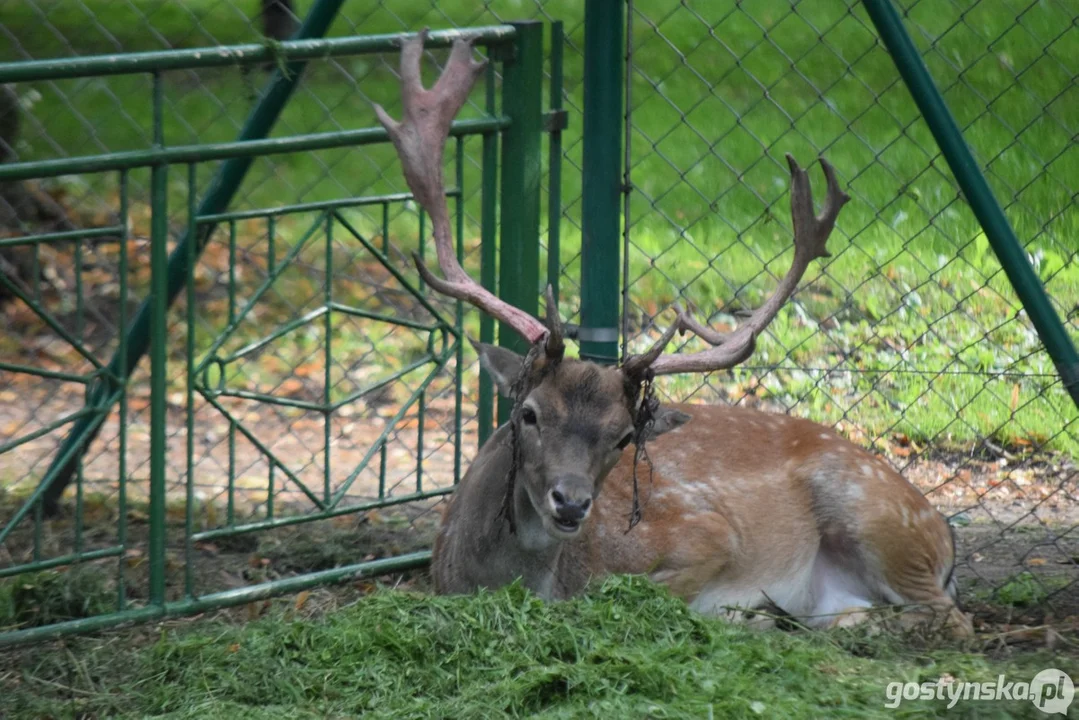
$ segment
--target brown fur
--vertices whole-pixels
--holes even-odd
[[[503,426],[482,449],[457,490],[434,547],[433,572],[438,592],[461,592],[503,584],[517,577],[545,597],[564,598],[579,592],[590,579],[614,572],[649,575],[704,612],[722,612],[710,599],[754,609],[775,598],[788,594],[795,605],[806,603],[805,594],[793,589],[811,573],[850,572],[877,604],[916,604],[947,617],[955,629],[964,635],[970,627],[946,587],[955,558],[947,521],[888,464],[819,425],[802,419],[737,407],[694,405],[667,406],[664,412],[683,411],[693,417],[688,423],[647,443],[651,466],[642,458],[638,471],[643,515],[640,524],[628,531],[632,492],[633,446],[607,460],[609,450],[631,421],[619,370],[568,360],[548,374],[528,398],[539,410],[541,444],[524,444],[523,462],[529,473],[515,495],[515,509],[527,520],[555,464],[586,466],[596,499],[576,538],[546,542],[526,525],[515,539],[495,518],[509,465],[510,435]],[[850,622],[856,608],[836,622]],[[828,560],[827,567],[813,564],[818,557]],[[521,549],[534,540],[540,548]]]

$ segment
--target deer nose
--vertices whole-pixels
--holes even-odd
[[[575,498],[576,494],[565,488],[560,487],[550,491],[550,500],[557,518],[566,521],[580,521],[586,517],[592,504],[592,499],[590,495],[583,495]]]

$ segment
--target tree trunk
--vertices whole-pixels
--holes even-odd
[[[298,26],[298,22],[293,10],[292,0],[261,0],[261,16],[263,27],[263,32],[266,37],[279,41],[287,40],[293,35]]]
[[[24,229],[27,221],[37,220],[40,209],[36,197],[20,182],[0,182],[0,236],[8,235],[8,231],[19,231]],[[20,122],[19,99],[12,85],[0,85],[0,164],[16,160],[16,145]],[[29,246],[0,247],[0,275],[13,284],[25,287],[40,279],[33,277],[34,259],[33,249]],[[0,306],[13,296],[5,284],[0,283]]]

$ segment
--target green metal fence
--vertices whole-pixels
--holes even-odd
[[[412,552],[355,546],[353,557],[335,558],[322,570],[297,573],[267,565],[253,575],[243,566],[276,530],[358,516],[342,527],[346,535],[362,534],[359,524],[426,523],[431,500],[452,491],[467,457],[490,428],[492,409],[463,394],[465,325],[462,305],[429,296],[404,259],[411,248],[424,253],[425,217],[414,213],[408,193],[348,193],[332,199],[279,198],[271,205],[228,208],[253,160],[334,149],[358,155],[388,141],[381,127],[267,135],[302,79],[306,62],[395,53],[403,34],[317,40],[341,3],[317,2],[292,41],[274,46],[251,45],[0,63],[0,78],[24,95],[51,81],[147,73],[152,142],[145,148],[61,158],[21,160],[0,165],[0,183],[24,193],[56,193],[42,180],[77,174],[96,194],[116,201],[96,226],[43,232],[38,216],[16,215],[0,248],[21,263],[1,272],[11,340],[0,359],[0,388],[5,396],[0,460],[0,582],[5,583],[0,644],[239,604],[315,584],[422,566],[429,557],[427,534]],[[539,185],[535,169],[541,164],[544,25],[526,23],[469,28],[468,32],[493,61],[471,115],[454,123],[448,156],[459,253],[467,268],[483,258],[487,279],[499,230],[503,272],[514,272],[513,290],[537,288]],[[255,67],[268,61],[278,65],[255,98],[238,141],[176,144],[169,135],[169,114],[178,82],[171,73],[211,67]],[[74,587],[90,577],[74,607],[47,608],[33,594],[57,582]],[[447,48],[460,31],[431,32],[428,48]],[[466,229],[465,197],[478,198],[481,216]],[[149,174],[148,193],[134,186],[139,172]],[[481,173],[466,167],[471,156],[480,160]],[[234,553],[240,568],[220,563]]]
[[[827,423],[894,463],[953,520],[959,544],[964,600],[1011,604],[1019,615],[1076,614],[1079,544],[1076,408],[914,99],[882,39],[864,4],[853,0],[707,0],[418,2],[355,0],[345,4],[327,34],[339,38],[433,28],[497,25],[523,17],[562,22],[546,34],[552,111],[538,214],[541,272],[558,287],[563,316],[580,326],[582,350],[601,360],[638,347],[669,322],[675,299],[721,327],[761,300],[787,266],[789,239],[784,151],[806,165],[819,153],[829,158],[852,197],[829,244],[833,257],[815,266],[744,368],[703,377],[667,377],[658,386],[670,399],[760,404]],[[269,530],[225,539],[215,532],[287,502],[289,484],[315,516],[327,515],[323,457],[330,448],[331,484],[349,477],[337,471],[378,444],[367,444],[344,464],[333,460],[343,438],[380,438],[366,423],[392,419],[421,381],[391,382],[369,402],[335,405],[355,391],[348,372],[374,373],[373,385],[427,352],[427,330],[390,325],[350,314],[338,336],[335,302],[444,329],[451,342],[430,349],[436,358],[455,351],[456,308],[430,298],[435,315],[394,279],[391,267],[411,278],[404,249],[419,235],[390,147],[353,144],[373,121],[366,101],[393,97],[393,58],[324,51],[316,42],[308,69],[267,144],[315,133],[358,133],[333,150],[258,156],[203,253],[195,277],[196,293],[221,292],[196,306],[194,343],[226,338],[217,356],[191,383],[219,403],[261,400],[215,395],[223,359],[251,393],[285,399],[231,419],[207,405],[216,422],[186,416],[186,367],[179,360],[189,335],[173,333],[166,375],[169,463],[165,517],[186,523],[185,508],[195,507],[188,549],[197,573],[233,548],[253,552]],[[1079,56],[1079,10],[1064,0],[896,0],[895,5],[1070,337],[1079,335],[1075,137]],[[116,297],[139,298],[148,287],[150,171],[127,171],[128,208],[121,207],[115,169],[111,175],[64,176],[39,185],[37,229],[68,233],[46,210],[57,204],[80,229],[23,257],[23,274],[40,279],[34,300],[67,304],[51,328],[6,304],[0,360],[28,357],[39,380],[32,388],[4,367],[0,380],[0,439],[32,437],[0,458],[5,514],[39,481],[60,440],[43,429],[81,405],[57,391],[71,370],[64,332],[101,360],[117,344],[116,328],[136,312]],[[277,56],[261,38],[257,2],[203,0],[148,9],[141,4],[80,0],[70,3],[26,3],[0,20],[9,60],[244,44],[246,73],[209,55],[163,76],[164,131],[171,143],[229,148],[264,83],[256,66]],[[467,347],[406,411],[352,487],[374,488],[361,502],[409,498],[455,476],[492,420],[490,388],[480,384]],[[20,157],[40,160],[151,148],[152,80],[143,74],[21,84]],[[146,528],[149,455],[147,369],[139,366],[127,391],[126,434],[112,418],[82,461],[74,518],[117,511]],[[498,172],[496,132],[458,146],[455,188],[466,267],[496,287],[497,195],[480,191]],[[180,164],[168,174],[169,232],[181,239],[190,213],[185,155],[157,156]],[[258,420],[275,443],[268,446],[315,497],[305,495],[279,465],[247,465],[250,444],[238,427]],[[298,318],[333,335],[330,345],[297,331],[257,348],[249,343]],[[263,285],[274,279],[245,319],[248,334],[228,324],[251,298],[222,288]],[[461,122],[497,117],[490,77]],[[384,258],[364,247],[369,264],[349,259],[360,247],[337,217],[344,217]],[[254,597],[273,564],[238,582],[237,597]],[[206,464],[188,484],[184,457],[191,437]],[[29,516],[20,527],[44,550],[51,527]],[[490,340],[493,326],[465,312],[464,333]],[[141,535],[121,563],[127,572],[143,568]],[[78,319],[110,330],[83,338],[62,323]],[[96,241],[114,235],[120,213],[129,217],[127,245]],[[432,518],[416,510],[405,522],[422,538]],[[341,423],[326,436],[321,411],[332,404]],[[334,248],[334,283],[323,283],[327,242]],[[290,576],[279,590],[325,579],[317,574]],[[178,329],[188,323],[183,294],[170,318]],[[325,373],[327,347],[349,367]],[[446,416],[461,394],[462,432]],[[97,480],[131,477],[123,494]],[[581,241],[597,230],[608,255]],[[584,180],[585,159],[608,174]],[[103,307],[79,299],[97,293],[114,300]],[[449,380],[450,368],[464,368],[464,387]],[[283,262],[308,229],[307,248]],[[609,172],[612,152],[623,159],[617,178]],[[208,171],[196,162],[200,197]],[[293,8],[304,17],[313,3],[300,1]],[[522,284],[516,303],[536,296]],[[416,459],[419,435],[431,451]],[[350,389],[318,396],[326,384]],[[123,474],[107,464],[126,456]],[[621,207],[621,237],[611,237]],[[275,493],[264,493],[271,466]]]
[[[740,311],[760,303],[789,265],[790,225],[784,152],[807,164],[820,153],[833,163],[853,200],[843,212],[828,247],[833,255],[810,269],[798,294],[767,331],[747,365],[729,373],[664,380],[662,387],[671,398],[761,405],[825,422],[889,459],[950,518],[957,531],[962,597],[977,609],[982,601],[1014,605],[1016,615],[1075,614],[1079,592],[1079,481],[1074,462],[1079,436],[1073,339],[1079,336],[1079,265],[1074,237],[1079,158],[1074,146],[1079,8],[1070,3],[997,0],[660,3],[631,0],[627,20],[627,207],[625,228],[624,337],[631,351],[649,342],[671,321],[670,305],[678,300],[717,326],[731,326]],[[935,82],[973,154],[969,157],[933,87]],[[1023,244],[1008,244],[1009,221]]]

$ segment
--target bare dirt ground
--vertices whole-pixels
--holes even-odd
[[[276,514],[316,513],[318,504],[343,489],[348,477],[365,461],[337,508],[451,486],[457,460],[453,434],[454,404],[451,392],[426,403],[422,425],[416,407],[397,419],[393,403],[346,406],[326,424],[322,415],[222,399],[227,415],[203,402],[195,411],[191,478],[197,506],[191,511],[195,531],[224,525],[231,502],[236,524],[265,519],[272,464],[276,465],[272,487]],[[956,525],[958,575],[966,603],[982,616],[1007,625],[1079,621],[1079,474],[1070,458],[1057,454],[1022,455],[987,444],[967,451],[921,448],[901,436],[879,441],[883,454]],[[225,537],[187,547],[184,541],[186,482],[188,476],[185,395],[170,395],[168,457],[169,595],[183,596],[185,567],[191,565],[198,595],[431,547],[441,499],[335,518],[296,527]],[[137,382],[130,395],[126,458],[127,538],[123,569],[129,600],[137,603],[145,598],[149,451],[148,395]],[[114,412],[83,467],[82,550],[117,545],[119,476],[118,415]],[[13,394],[11,390],[0,391],[0,441],[34,436],[51,420],[79,411],[83,397],[68,384]],[[5,523],[48,464],[63,434],[54,430],[0,455],[0,523]],[[43,558],[75,550],[73,491],[68,494],[65,517],[45,523],[38,548]],[[32,523],[26,522],[0,548],[0,568],[30,561],[34,551]],[[474,422],[461,434],[460,467],[465,470],[477,447]],[[1019,607],[997,603],[998,590],[1020,583]],[[391,581],[426,587],[424,572],[401,575]],[[370,582],[347,583],[346,592],[363,592]],[[246,427],[262,449],[237,429],[229,436],[230,425]],[[115,576],[115,559],[94,563]],[[378,449],[378,437],[388,432],[384,459]],[[465,399],[463,417],[471,417],[475,407]],[[260,613],[258,602],[245,612]],[[229,493],[229,470],[236,479]],[[328,455],[330,483],[325,484]]]
[[[264,513],[270,489],[271,466],[274,470],[273,496],[278,510],[311,511],[316,501],[325,502],[327,465],[330,494],[341,491],[350,475],[363,466],[343,494],[350,501],[373,500],[393,496],[446,487],[453,482],[457,452],[454,442],[454,398],[443,395],[426,402],[422,424],[415,406],[397,420],[393,405],[369,407],[360,402],[342,408],[327,420],[320,414],[226,398],[219,399],[225,414],[206,403],[195,401],[192,465],[188,465],[186,396],[177,392],[169,396],[166,476],[169,500],[185,500],[189,468],[196,501],[210,504],[228,502],[230,473],[234,479],[232,500],[239,518]],[[33,436],[57,418],[70,417],[82,408],[82,397],[69,386],[61,389],[42,388],[24,393],[0,392],[0,439]],[[129,397],[125,459],[128,501],[138,503],[148,500],[150,463],[149,395],[136,389]],[[21,494],[32,489],[45,471],[67,427],[35,438],[0,456],[0,487]],[[120,491],[119,414],[113,411],[85,460],[82,473],[84,493],[114,496]],[[475,424],[464,427],[459,445],[462,464],[476,452]],[[377,441],[385,432],[387,436],[384,460]],[[462,408],[466,419],[476,413],[473,405]]]

